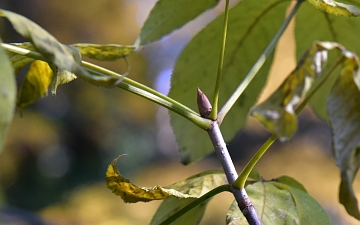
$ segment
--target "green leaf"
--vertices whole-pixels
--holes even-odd
[[[140,45],[144,45],[151,42],[155,41],[168,34],[174,30],[179,28],[188,22],[192,20],[205,11],[215,6],[220,0],[199,0],[195,1],[191,0],[178,0],[174,1],[168,0],[159,0],[151,11],[150,14],[142,28],[139,38]]]
[[[272,39],[285,17],[285,11],[290,2],[278,0],[258,1],[242,0],[229,11],[229,18],[223,77],[220,89],[220,94],[219,103],[223,105],[249,71],[252,66]],[[185,48],[176,62],[171,81],[171,88],[169,96],[188,106],[193,109],[197,109],[196,100],[196,93],[198,87],[211,99],[210,94],[212,94],[215,86],[216,74],[219,57],[223,19],[224,19],[222,14],[195,36]],[[265,64],[226,117],[222,124],[222,131],[225,139],[228,140],[232,138],[238,130],[244,126],[250,107],[254,105],[261,90],[265,83],[272,60],[272,56],[267,59]],[[213,148],[206,133],[201,131],[200,129],[185,121],[177,115],[171,113],[171,122],[179,147],[183,163],[189,163],[211,152]]]
[[[355,16],[360,16],[360,10],[356,7],[352,5],[345,4],[331,0],[306,0],[318,9],[330,14],[340,16],[348,16],[346,17]]]
[[[275,134],[282,140],[286,140],[290,139],[297,129],[297,120],[295,112],[295,107],[300,103],[302,98],[307,94],[315,80],[318,79],[323,72],[324,65],[327,61],[328,51],[335,48],[340,49],[344,58],[352,57],[352,53],[347,51],[343,46],[333,42],[315,42],[311,48],[306,53],[300,61],[293,72],[289,75],[279,88],[266,100],[251,110],[251,114],[268,129]]]
[[[101,61],[113,61],[118,59],[123,58],[131,54],[135,50],[135,46],[127,45],[108,44],[106,45],[91,44],[85,43],[79,43],[71,45],[77,48],[78,48],[81,54],[90,58],[93,59]]]
[[[327,52],[323,51],[321,44],[315,43],[309,51],[307,51],[296,67],[296,68],[286,79],[276,91],[263,102],[252,109],[250,114],[253,116],[269,130],[277,135],[282,140],[286,140],[290,139],[297,129],[297,119],[294,110],[302,98],[310,88],[316,78],[318,78],[322,71],[324,62],[327,57]]]
[[[325,13],[318,10],[310,4],[302,4],[296,16],[295,30],[296,50],[297,59],[299,60],[308,47],[312,45],[314,40],[327,41],[331,41],[340,43],[348,49],[354,52],[360,52],[360,45],[357,43],[360,38],[360,23],[358,18],[340,17]],[[328,121],[328,117],[326,109],[326,99],[330,92],[330,90],[336,79],[336,77],[331,77],[311,99],[310,104],[316,113],[324,120]],[[360,7],[359,1],[346,1],[356,6]],[[317,22],[309,22],[309,17],[313,21]],[[329,56],[329,61],[332,61],[331,56]]]
[[[192,203],[195,199],[187,199],[167,198],[169,199],[165,199],[158,209],[151,222],[150,225],[158,225],[160,224],[172,215],[181,209]],[[173,222],[172,221],[171,225],[181,225],[185,224],[190,225],[198,225],[201,220],[205,212],[208,201],[205,202],[197,206],[190,211]]]
[[[47,61],[54,64],[58,67],[72,72],[74,73],[83,79],[97,85],[110,86],[114,85],[115,83],[119,81],[119,77],[99,76],[94,76],[89,73],[84,69],[80,66],[81,60],[81,55],[78,49],[72,46],[66,46],[60,43],[51,35],[46,31],[36,24],[28,19],[22,16],[12,12],[5,10],[0,9],[0,16],[6,17],[12,24],[16,31],[31,42],[37,51],[38,51],[45,57]]]
[[[8,127],[12,120],[14,112],[16,101],[16,83],[11,64],[6,54],[6,53],[2,47],[0,47],[0,105],[0,151],[3,145]],[[0,45],[2,42],[0,38]]]
[[[318,203],[309,195],[305,191],[283,183],[271,181],[269,182],[257,182],[245,187],[250,199],[254,205],[258,214],[264,225],[291,225],[295,224],[300,225],[304,224],[309,225],[327,225],[331,223],[326,213]],[[229,210],[226,217],[226,221],[228,225],[243,225],[248,224],[238,207],[236,202],[234,201]]]
[[[274,180],[276,181],[287,185],[301,190],[305,192],[306,192],[306,190],[302,184],[297,181],[293,178],[288,176],[282,176]]]
[[[51,69],[47,63],[39,60],[37,60],[32,63],[24,81],[20,89],[17,103],[17,107],[19,107],[22,112],[26,106],[35,102],[39,98],[45,97],[47,95],[48,89],[50,85],[53,78],[53,73]]]
[[[346,61],[340,75],[333,86],[330,94],[328,98],[328,110],[331,126],[333,133],[333,151],[337,164],[340,168],[341,172],[341,180],[339,197],[341,202],[345,207],[349,214],[360,220],[360,212],[358,206],[358,202],[354,193],[352,186],[355,176],[360,166],[360,110],[360,80],[359,61],[357,56],[353,54],[353,57],[349,57]]]
[[[119,156],[119,157],[113,160],[111,164],[110,164],[106,173],[106,186],[116,195],[120,196],[125,202],[134,203],[140,201],[146,202],[154,200],[159,200],[166,199],[172,197],[183,199],[192,198],[192,199],[200,197],[203,194],[215,187],[226,183],[226,179],[224,174],[220,174],[217,171],[215,174],[211,173],[199,174],[195,176],[191,177],[184,181],[176,183],[165,188],[158,186],[153,187],[149,188],[143,187],[140,188],[131,183],[128,179],[122,177],[117,168],[116,165],[117,160],[123,156]]]
[[[174,184],[166,187],[173,189],[178,190],[182,193],[186,194],[190,194],[198,198],[202,196],[215,188],[227,183],[225,176],[222,171],[215,171],[211,170],[200,173],[190,177],[183,181]],[[181,209],[187,206],[192,203],[196,199],[187,199],[169,198],[164,200],[164,201],[158,209],[151,222],[151,224],[155,225],[159,224],[164,221],[177,212]],[[171,224],[198,224],[202,217],[206,208],[208,201],[205,201],[191,210]]]

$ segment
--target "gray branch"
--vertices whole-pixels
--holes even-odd
[[[213,121],[212,125],[208,133],[215,149],[218,158],[222,165],[223,169],[225,173],[230,186],[230,190],[233,194],[236,200],[241,211],[250,225],[261,225],[262,223],[255,210],[254,206],[251,202],[244,188],[240,190],[232,186],[233,182],[237,179],[238,175],[229,153],[218,124],[216,121]]]

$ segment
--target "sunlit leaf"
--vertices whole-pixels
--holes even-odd
[[[277,0],[260,1],[242,0],[229,11],[229,19],[223,76],[221,83],[219,103],[221,107],[244,78],[273,37],[284,19],[286,7],[292,2]],[[188,106],[197,111],[196,99],[198,86],[211,100],[215,84],[223,25],[223,15],[221,15],[197,34],[185,48],[177,60],[172,76],[169,96]],[[271,56],[257,75],[222,122],[222,130],[224,138],[228,140],[234,137],[235,133],[244,126],[249,109],[253,106],[266,81],[272,60]],[[213,148],[206,133],[177,115],[171,113],[171,122],[179,147],[183,163],[189,163],[211,152]]]
[[[133,184],[127,179],[121,176],[116,166],[116,162],[122,156],[120,156],[110,164],[106,173],[106,180],[107,186],[114,194],[119,196],[126,202],[132,203],[140,201],[146,202],[148,201],[165,199],[171,197],[182,198],[180,199],[189,198],[196,198],[211,189],[208,188],[215,185],[221,185],[225,183],[225,176],[222,174],[209,178],[210,176],[205,177],[201,177],[201,174],[190,178],[186,180],[169,186],[165,188],[158,186],[153,187],[149,188],[143,187],[138,187]]]
[[[257,182],[245,187],[250,199],[254,205],[257,213],[264,224],[269,225],[284,225],[295,224],[300,225],[304,224],[309,225],[327,225],[331,224],[329,219],[326,213],[318,203],[309,195],[305,191],[283,183],[274,181],[266,182]],[[240,211],[236,202],[234,201],[229,210],[226,217],[226,221],[228,225],[247,225],[248,223]]]
[[[297,60],[300,60],[304,52],[312,45],[314,40],[325,41],[331,41],[339,43],[354,52],[360,53],[360,46],[358,42],[360,39],[360,22],[358,18],[337,16],[332,15],[318,10],[310,4],[303,3],[299,9],[296,15],[295,31],[296,49]],[[326,107],[326,100],[332,86],[337,77],[333,76],[328,79],[319,91],[317,91],[310,101],[310,105],[321,118],[328,121],[328,117]],[[342,0],[340,1],[360,8],[360,1],[348,0]],[[331,59],[331,53],[329,56],[329,61],[333,61]],[[334,53],[333,59],[337,57]]]
[[[16,74],[24,67],[28,64],[34,61],[35,59],[25,56],[13,53],[8,51],[7,53],[10,60],[14,69],[14,73]],[[25,43],[14,43],[10,44],[12,45],[30,50],[35,50],[31,43],[27,42]]]
[[[360,10],[356,7],[352,5],[346,4],[332,0],[306,0],[313,5],[318,9],[323,11],[327,13],[339,16],[360,16]]]
[[[189,194],[193,196],[200,197],[215,188],[222,185],[227,183],[225,176],[222,171],[206,171],[188,178],[185,180],[166,187],[178,190],[182,193]],[[151,222],[152,225],[159,224],[195,200],[196,199],[185,199],[169,198],[164,200],[160,207],[158,209]],[[180,224],[178,225],[187,224],[198,224],[202,217],[206,208],[208,201],[207,201],[194,208],[189,212],[184,215],[171,224]]]
[[[2,47],[0,47],[0,151],[3,145],[6,133],[9,125],[12,120],[14,112],[16,101],[16,84],[15,79],[11,65],[6,53]],[[0,45],[2,42],[0,38]]]
[[[22,112],[25,107],[34,102],[38,99],[46,96],[50,85],[53,78],[53,73],[51,69],[47,63],[39,60],[37,60],[32,63],[24,81],[20,89],[17,104],[17,108],[18,106]]]
[[[328,111],[333,134],[333,150],[337,164],[340,168],[341,172],[341,181],[339,197],[341,202],[345,207],[349,214],[360,220],[360,212],[358,206],[358,202],[354,193],[352,186],[355,176],[360,166],[360,99],[360,80],[359,61],[357,56],[353,54],[353,57],[349,57],[344,64],[342,71],[331,91],[328,101]]]
[[[102,76],[94,76],[89,73],[84,69],[80,65],[81,61],[81,57],[80,53],[78,49],[72,46],[66,46],[60,43],[51,35],[46,31],[36,24],[28,19],[22,16],[12,12],[6,10],[0,9],[0,16],[6,17],[12,24],[16,31],[31,42],[37,51],[41,53],[48,61],[54,64],[61,69],[65,69],[74,73],[78,76],[94,84],[98,85],[111,86],[119,81],[118,77]]]
[[[113,61],[127,56],[131,54],[135,50],[135,46],[127,45],[119,45],[113,44],[101,45],[95,44],[81,43],[77,43],[79,44],[75,44],[71,45],[74,46],[79,49],[81,54],[90,58],[101,61]]]
[[[277,135],[282,140],[286,140],[290,139],[297,129],[297,119],[294,111],[297,106],[310,89],[315,80],[322,74],[324,65],[327,61],[328,51],[337,48],[341,50],[344,57],[348,57],[348,52],[339,44],[332,42],[315,42],[311,48],[303,57],[298,64],[295,70],[291,73],[277,90],[266,100],[251,110],[251,114],[269,130]]]
[[[192,20],[205,11],[210,8],[214,7],[220,0],[199,0],[195,1],[191,0],[178,0],[174,1],[168,0],[159,0],[151,11],[149,16],[142,27],[141,32],[139,37],[140,41],[140,45],[142,45],[155,41],[168,34],[174,30],[179,28],[188,22]]]
[[[58,87],[59,86],[63,84],[69,83],[70,82],[77,78],[76,75],[67,70],[62,69],[58,68],[55,68],[56,71],[55,76],[51,84],[50,88],[53,95],[56,95],[56,91]]]

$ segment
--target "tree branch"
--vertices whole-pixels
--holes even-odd
[[[239,207],[246,219],[250,225],[261,225],[262,223],[255,210],[255,208],[251,202],[246,192],[245,188],[239,189],[236,188],[232,185],[238,176],[234,165],[230,156],[219,127],[218,122],[213,120],[212,125],[208,131],[209,136],[213,144],[216,153],[218,158],[222,165],[223,169],[225,173],[230,186],[230,190],[233,194],[237,202]]]

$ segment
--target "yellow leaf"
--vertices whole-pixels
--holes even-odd
[[[190,195],[184,194],[173,189],[167,189],[157,186],[150,188],[142,187],[140,188],[131,183],[129,180],[121,176],[116,166],[116,161],[124,155],[122,155],[117,158],[110,164],[106,173],[106,186],[116,195],[120,196],[125,202],[130,203],[134,203],[139,201],[146,202],[154,200],[160,200],[165,199],[169,197],[188,198],[195,198]]]
[[[44,97],[47,95],[48,88],[51,82],[53,77],[53,73],[51,69],[47,63],[39,60],[35,60],[30,66],[30,68],[22,85],[19,93],[17,105],[22,112],[25,107],[34,102],[39,98]]]
[[[331,0],[306,0],[313,5],[318,9],[330,14],[340,16],[346,16],[348,17],[352,16],[357,17],[355,16],[360,16],[360,10],[356,7],[355,6],[341,3]]]
[[[94,44],[81,43],[77,44],[72,45],[79,49],[81,54],[90,58],[95,59],[101,61],[112,61],[125,57],[129,55],[135,50],[135,46],[129,45],[122,45],[112,44],[102,45]]]
[[[56,68],[56,73],[55,77],[52,82],[51,85],[50,90],[51,88],[51,93],[54,95],[56,95],[56,91],[58,86],[68,83],[77,78],[75,74],[70,72],[70,71],[64,69]]]
[[[106,175],[106,186],[116,195],[121,197],[125,203],[134,203],[139,201],[146,202],[154,200],[159,200],[166,199],[170,197],[174,197],[182,199],[197,198],[217,187],[222,185],[227,184],[226,177],[222,171],[208,171],[192,176],[187,179],[165,187],[158,186],[150,187],[138,187],[122,176],[119,172],[116,166],[116,162],[124,155],[122,155],[112,161],[107,170]]]

